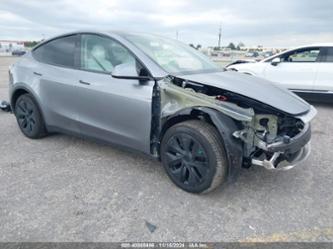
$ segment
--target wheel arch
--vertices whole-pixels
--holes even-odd
[[[15,109],[15,104],[17,100],[21,95],[25,94],[29,94],[33,97],[37,104],[39,109],[41,110],[40,105],[40,103],[38,99],[31,89],[22,84],[18,84],[13,90],[10,99],[10,103],[13,110]]]
[[[227,67],[227,70],[231,72],[236,72],[245,74],[250,75],[256,76],[254,75],[256,75],[253,71],[246,68],[244,70],[241,66],[240,68],[236,66],[239,64],[236,64],[234,68],[233,65]]]
[[[242,166],[243,151],[243,147],[241,142],[232,135],[234,131],[239,130],[237,123],[233,119],[222,113],[214,109],[206,107],[192,107],[190,108],[186,108],[175,113],[167,117],[165,121],[162,124],[162,128],[160,134],[160,142],[162,141],[163,137],[168,129],[176,124],[189,120],[197,119],[202,120],[211,124],[217,129],[226,152],[227,158],[229,165],[228,174],[228,178],[232,178],[236,176]]]
[[[30,92],[23,88],[19,88],[15,90],[12,95],[10,101],[12,110],[15,112],[15,105],[17,100],[21,95],[25,94],[29,94]]]
[[[33,92],[33,91],[23,85],[19,85],[13,90],[10,98],[10,102],[13,113],[15,114],[15,104],[17,100],[21,95],[26,94],[30,94],[35,102],[36,102],[38,108],[41,114],[43,120],[46,122],[44,114],[40,104],[40,102],[36,95]],[[46,123],[45,124],[46,126]]]
[[[246,70],[244,71],[239,70],[238,72],[241,73],[248,75],[254,76],[256,75],[252,72]]]

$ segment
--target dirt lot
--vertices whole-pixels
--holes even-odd
[[[41,140],[29,140],[20,133],[13,115],[0,111],[0,241],[222,241],[246,240],[251,241],[333,241],[333,154],[333,105],[315,104],[319,112],[313,124],[312,154],[306,163],[288,172],[273,173],[259,167],[253,167],[243,171],[237,182],[208,195],[199,196],[186,193],[174,186],[167,177],[160,164],[144,156],[64,135],[54,135]],[[7,77],[8,65],[16,59],[0,57],[0,99],[7,99]],[[156,227],[147,226],[148,222]]]

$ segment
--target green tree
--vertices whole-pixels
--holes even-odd
[[[237,46],[241,48],[241,47],[245,47],[245,44],[243,42],[239,42]]]
[[[28,42],[24,42],[24,46],[30,48],[35,46],[40,42],[34,41],[26,41]]]
[[[229,48],[232,50],[235,50],[236,48],[235,44],[231,42],[232,43],[228,43],[230,44],[226,47]]]

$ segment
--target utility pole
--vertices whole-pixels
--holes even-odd
[[[176,34],[176,40],[178,40],[179,34],[177,29]]]
[[[218,47],[220,50],[221,46],[221,39],[222,33],[221,35],[222,29],[221,25],[220,24],[218,39]]]

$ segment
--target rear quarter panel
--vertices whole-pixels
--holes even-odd
[[[38,64],[32,57],[30,52],[25,55],[18,61],[10,67],[10,73],[12,77],[12,81],[9,85],[9,93],[11,104],[14,108],[15,104],[13,101],[13,96],[14,92],[18,89],[24,89],[29,92],[34,96],[36,101],[40,104],[39,93],[40,91],[39,80],[36,79],[33,72],[38,69]]]

